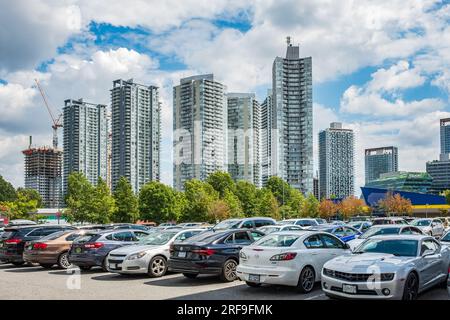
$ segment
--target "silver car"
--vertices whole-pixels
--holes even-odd
[[[420,219],[416,219],[410,223],[410,224],[419,228],[423,231],[423,233],[436,237],[438,237],[442,236],[445,230],[444,226],[441,220],[436,218],[435,219],[427,218],[422,218]]]
[[[164,276],[167,271],[167,261],[170,256],[170,247],[173,242],[178,241],[182,241],[205,230],[203,229],[180,229],[176,230],[165,230],[158,232],[153,232],[148,236],[140,240],[138,244],[120,248],[110,252],[107,258],[107,268],[110,272],[122,274],[147,274],[151,277],[159,277]]]
[[[349,255],[338,257],[326,263],[322,270],[322,288],[327,296],[338,298],[365,299],[393,299],[414,300],[423,291],[436,285],[446,288],[450,261],[450,249],[441,245],[433,237],[425,235],[396,235],[394,236],[379,236],[371,237],[358,247],[356,251]]]

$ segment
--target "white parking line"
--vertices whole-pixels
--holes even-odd
[[[311,297],[309,297],[303,300],[313,300],[317,298],[324,297],[325,295],[326,294],[322,293]]]

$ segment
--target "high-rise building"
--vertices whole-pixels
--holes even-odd
[[[293,46],[288,36],[286,58],[276,57],[273,66],[273,82],[272,143],[272,174],[282,178],[295,188],[305,193],[313,193],[313,137],[312,62],[311,57],[300,58],[299,51],[299,46]]]
[[[87,103],[81,99],[77,100],[67,99],[63,110],[64,124],[63,145],[64,143],[63,170],[63,193],[66,194],[67,190],[68,176],[73,172],[79,172],[83,173],[91,184],[95,185],[100,177],[105,181],[108,179],[107,172],[107,152],[108,134],[106,105]]]
[[[444,119],[440,119],[440,144],[441,148],[440,153],[439,160],[430,161],[426,163],[426,172],[431,175],[433,179],[432,184],[429,190],[430,193],[439,194],[446,190],[450,189],[450,118],[446,118]]]
[[[370,182],[379,178],[381,174],[385,173],[394,172],[398,171],[398,148],[391,146],[389,147],[385,147],[366,149],[365,152],[365,183]]]
[[[320,199],[319,188],[319,179],[316,177],[314,177],[313,180],[313,194],[316,199]]]
[[[208,74],[184,78],[180,80],[180,85],[173,87],[173,105],[174,153],[174,187],[179,190],[183,190],[185,181],[195,178],[203,181],[210,174],[218,170],[226,171],[227,155],[227,109],[226,86],[214,80],[213,74]]]
[[[343,129],[341,123],[331,123],[330,127],[324,130],[319,133],[319,193],[321,199],[325,198],[328,199],[334,197],[339,198],[343,198],[354,195],[354,132],[350,129]]]
[[[150,181],[160,180],[160,156],[161,132],[160,115],[161,105],[159,99],[159,91],[157,87],[144,85],[136,83],[131,79],[126,81],[121,79],[113,82],[113,87],[111,91],[112,126],[112,156],[111,163],[112,186],[113,190],[121,176],[126,177],[131,184],[134,192],[138,192],[143,185]]]
[[[272,150],[272,134],[271,136],[272,128],[272,91],[270,88],[267,93],[267,97],[261,105],[261,128],[260,135],[261,157],[261,167],[262,185],[265,186],[269,178],[272,174],[271,168]]]
[[[235,181],[244,180],[254,184],[258,187],[261,187],[260,134],[260,107],[255,98],[255,94],[243,93],[227,93],[228,127],[228,172]]]
[[[60,150],[48,147],[41,147],[37,148],[31,146],[31,136],[29,148],[23,151],[25,158],[25,189],[35,189],[40,195],[45,208],[63,208],[62,185],[62,160],[63,152]]]

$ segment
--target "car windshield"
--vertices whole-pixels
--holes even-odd
[[[140,238],[139,244],[144,245],[163,245],[169,242],[178,232],[162,232],[160,233],[153,233],[141,239]]]
[[[417,240],[391,239],[387,240],[381,239],[370,239],[365,242],[359,247],[355,253],[381,253],[392,254],[396,256],[400,256],[413,257],[417,255],[418,242]]]
[[[223,229],[227,229],[231,228],[236,227],[236,225],[241,221],[237,219],[233,219],[231,220],[225,220],[217,224],[214,228],[216,230]]]
[[[431,224],[431,220],[414,220],[411,224],[415,226],[429,226]]]
[[[290,247],[299,237],[299,235],[269,235],[264,237],[258,241],[254,244],[255,246],[270,247]]]
[[[441,241],[443,241],[450,242],[450,232],[446,233],[441,239]]]
[[[366,239],[376,235],[387,235],[398,234],[400,230],[401,229],[397,227],[393,227],[381,228],[373,227],[369,229],[366,232],[360,236],[360,239]]]
[[[348,225],[354,228],[359,229],[361,227],[362,223],[351,223]]]

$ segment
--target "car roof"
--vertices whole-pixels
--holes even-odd
[[[377,225],[373,225],[372,228],[387,228],[404,227],[412,227],[410,226],[414,227],[414,226],[407,224],[381,224]]]
[[[381,235],[371,237],[370,239],[381,240],[420,240],[418,241],[425,239],[434,239],[432,236],[415,234],[410,234],[412,235],[387,235],[379,236]]]

